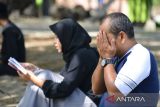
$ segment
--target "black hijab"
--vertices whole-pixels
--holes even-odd
[[[70,61],[71,58],[74,52],[76,52],[78,49],[86,47],[89,47],[89,43],[91,42],[91,38],[85,30],[75,21],[71,19],[67,18],[68,19],[64,19],[52,25],[50,25],[50,29],[56,34],[60,41],[62,45],[62,48],[63,58],[65,61],[66,62]]]

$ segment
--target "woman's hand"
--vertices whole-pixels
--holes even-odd
[[[110,38],[109,40],[109,38],[104,31],[100,31],[98,34],[97,39],[97,45],[98,51],[101,57],[104,58],[111,58],[115,56],[116,52],[115,39],[114,38]]]
[[[18,75],[23,79],[27,81],[32,81],[32,77],[34,77],[35,76],[33,72],[29,70],[25,70],[27,71],[27,74],[24,74],[19,71],[17,71]]]
[[[21,63],[22,66],[26,69],[33,72],[39,68],[33,64],[29,63]]]
[[[32,71],[28,70],[26,70],[27,72],[27,74],[24,74],[19,71],[17,71],[18,74],[22,79],[33,82],[33,83],[41,88],[42,88],[43,85],[45,80],[42,80],[37,77]]]

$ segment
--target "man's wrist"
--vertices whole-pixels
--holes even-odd
[[[101,59],[113,59],[115,57],[112,55],[107,55],[103,56],[100,56]]]
[[[103,68],[105,73],[106,70],[106,72],[110,69],[114,68],[114,64],[108,64]]]
[[[103,68],[107,65],[110,64],[114,64],[115,60],[114,62],[114,58],[103,58],[101,61],[101,65]]]
[[[110,59],[114,57],[111,55],[104,55],[106,56],[101,56],[102,59],[106,58],[104,59]]]

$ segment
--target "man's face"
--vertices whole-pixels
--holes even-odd
[[[116,36],[109,32],[110,26],[110,21],[110,20],[108,19],[104,20],[104,21],[101,25],[99,31],[104,31],[105,32],[107,37],[110,43],[113,38],[115,40],[116,50],[116,57],[118,55],[120,48],[121,44],[120,43],[119,38],[116,37]]]

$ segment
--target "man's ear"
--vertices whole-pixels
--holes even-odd
[[[118,36],[122,44],[124,44],[126,40],[127,35],[126,34],[124,31],[120,31]]]

